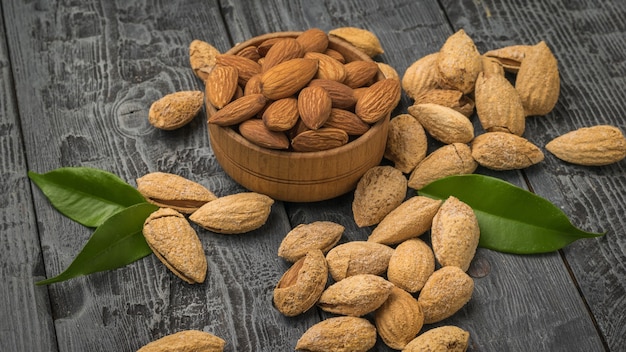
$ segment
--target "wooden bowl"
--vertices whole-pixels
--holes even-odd
[[[210,143],[217,160],[227,174],[237,182],[249,190],[267,195],[274,199],[292,202],[308,202],[325,200],[333,198],[353,190],[361,177],[367,170],[381,163],[386,144],[389,116],[372,125],[366,133],[338,148],[316,152],[301,152],[273,150],[258,146],[248,141],[231,127],[223,127],[213,124],[208,124]],[[329,47],[342,53],[347,61],[361,60],[372,61],[370,57],[347,43],[330,37]],[[302,32],[278,32],[259,36],[238,44],[228,51],[227,54],[235,54],[247,46],[259,44],[265,40],[276,37],[295,37]],[[216,111],[207,103],[207,112],[209,116]]]

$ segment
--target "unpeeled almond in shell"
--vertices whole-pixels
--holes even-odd
[[[224,348],[225,344],[224,340],[212,334],[206,332],[195,330],[185,330],[169,335],[163,337],[157,340],[151,342],[140,348],[137,352],[156,352],[179,351],[192,351],[215,352],[222,352]]]
[[[360,274],[347,277],[329,286],[322,294],[318,302],[318,306],[323,310],[331,313],[359,317],[374,311],[384,303],[391,292],[394,285],[380,276],[369,274]]]
[[[456,266],[460,268],[464,271],[467,271],[474,256],[478,245],[480,234],[480,230],[476,216],[472,208],[455,197],[450,196],[441,206],[434,217],[431,232],[431,241],[434,254],[439,263],[443,266]]]
[[[476,79],[478,75],[482,70],[482,61],[481,56],[472,40],[462,28],[447,39],[439,51],[437,58],[437,66],[440,86],[459,90],[466,94],[473,91]]]
[[[611,164],[620,161],[626,157],[626,139],[620,129],[616,127],[607,125],[597,125],[599,126],[585,127],[569,132],[552,140],[546,145],[546,149],[560,159],[575,164],[591,166],[599,166]]]
[[[182,127],[191,121],[200,111],[204,102],[204,94],[200,91],[181,91],[166,95],[154,102],[149,109],[148,119],[151,125],[157,128],[165,130],[173,130]]]
[[[328,35],[340,38],[348,42],[362,51],[371,57],[384,53],[384,51],[378,38],[373,32],[364,29],[353,27],[341,27],[329,31]]]
[[[431,247],[419,238],[413,238],[400,243],[396,248],[389,261],[387,276],[388,280],[398,287],[403,289],[408,292],[415,293],[421,290],[430,276],[431,276],[435,269],[435,258]]]
[[[529,50],[522,61],[516,77],[515,87],[518,92],[521,99],[527,116],[536,115],[545,115],[552,111],[558,100],[560,89],[560,80],[557,60],[550,49],[543,40]]]
[[[296,316],[305,312],[315,305],[315,304],[324,290],[328,276],[328,270],[326,260],[323,253],[319,250],[312,250],[299,260],[282,276],[273,292],[273,298],[274,306],[283,314],[287,316]]]
[[[472,142],[472,157],[482,166],[494,170],[509,170],[522,169],[541,162],[544,158],[543,152],[535,145],[526,139],[522,137],[509,133],[503,132],[487,132],[476,137]]]
[[[472,156],[472,152],[469,146],[463,143],[453,143],[441,147],[434,151],[421,161],[415,168],[411,174],[407,183],[408,187],[418,190],[430,183],[443,177],[455,175],[470,174],[474,172],[479,165]]]
[[[387,270],[389,261],[394,252],[393,248],[382,244],[365,241],[351,241],[337,246],[333,248],[327,253],[326,258],[329,268],[329,272],[335,281],[339,281],[349,276],[364,274],[383,275]]]
[[[417,119],[427,132],[434,138],[446,144],[459,143],[469,143],[474,137],[474,128],[471,122],[466,116],[451,108],[436,104],[429,103],[418,104],[408,107],[408,112]]]
[[[169,208],[162,208],[152,213],[145,221],[142,232],[148,245],[160,261],[177,276],[186,282],[191,284],[204,282],[207,270],[207,262],[202,245],[195,231],[181,213]]]
[[[209,74],[216,64],[216,57],[220,55],[219,50],[208,43],[197,39],[191,42],[189,48],[189,53],[190,65],[196,76],[204,81],[206,80]]]
[[[405,173],[410,173],[423,160],[427,153],[428,143],[427,137],[423,127],[414,117],[409,114],[401,114],[391,119],[389,124],[386,148],[384,153],[384,157],[394,162],[394,167]]]
[[[388,214],[402,203],[406,196],[407,179],[400,170],[390,166],[376,166],[366,171],[357,184],[354,194],[354,199],[352,204],[353,216],[356,224],[360,227],[371,226],[379,223]]]
[[[375,326],[370,323],[367,319],[356,317],[342,316],[340,317],[333,317],[322,321],[310,327],[301,337],[297,342],[295,348],[297,350],[315,352],[365,352],[373,348],[376,343],[377,334]]]
[[[462,308],[471,298],[474,288],[474,284],[473,279],[457,266],[446,266],[435,271],[429,278],[420,292],[418,299],[424,314],[424,324],[431,324],[436,323],[451,316]]]
[[[470,336],[469,332],[455,326],[446,325],[434,328],[423,333],[407,344],[403,352],[421,352],[425,351],[440,352],[463,352],[467,351]]]
[[[271,207],[274,202],[271,198],[265,195],[253,192],[244,192],[221,197],[204,205],[189,216],[190,220],[204,228],[210,231],[223,234],[236,234],[245,233],[256,229],[262,226],[267,220],[271,212]]]
[[[338,243],[345,229],[343,225],[328,221],[316,221],[306,224],[300,224],[291,230],[283,239],[278,249],[278,256],[290,262],[295,262],[304,256],[308,252],[312,250],[319,249],[325,254]]]
[[[504,76],[496,74],[485,74],[481,72],[476,82],[475,93],[475,101],[477,114],[481,124],[484,129],[489,132],[506,132],[521,136],[525,130],[525,120],[526,118],[522,101],[517,91],[509,81]]]
[[[420,96],[429,91],[439,87],[439,75],[437,69],[437,61],[438,53],[431,53],[421,58],[410,65],[406,70],[402,77],[401,83],[404,90],[409,97],[415,100]]]
[[[200,184],[187,179],[181,176],[169,173],[159,172],[151,172],[137,179],[137,190],[150,202],[160,207],[171,208],[185,214],[191,214],[203,205],[218,198],[212,192]]]
[[[409,293],[398,287],[394,287],[385,303],[375,312],[375,325],[379,334],[387,346],[397,350],[401,350],[411,341],[417,336],[423,325],[423,312],[417,300]]]
[[[414,196],[405,201],[389,213],[378,225],[372,232],[368,238],[369,241],[390,245],[400,243],[408,239],[420,236],[428,230],[432,224],[432,220],[440,205],[441,201],[422,196]]]

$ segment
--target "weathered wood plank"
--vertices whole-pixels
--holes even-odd
[[[157,131],[146,122],[151,102],[173,91],[204,88],[189,69],[188,44],[196,38],[210,42],[222,50],[231,46],[215,1],[143,2],[35,2],[7,4],[6,9],[8,40],[13,49],[15,84],[25,132],[26,152],[32,169],[41,173],[62,166],[92,166],[110,171],[133,184],[135,178],[152,171],[172,172],[202,183],[219,195],[243,191],[218,166],[209,147],[205,119],[200,116],[189,125],[172,132]],[[211,332],[228,340],[227,351],[258,350],[259,346],[276,350],[289,350],[299,334],[297,327],[307,321],[293,322],[283,317],[271,306],[271,294],[274,284],[285,269],[284,263],[277,263],[276,250],[289,225],[281,204],[277,203],[268,224],[261,229],[242,236],[219,236],[197,229],[210,261],[210,271],[205,284],[189,286],[170,273],[153,255],[118,270],[96,274],[49,286],[49,292],[60,351],[131,351],[156,338],[184,329],[199,329]],[[35,192],[34,200],[47,276],[55,275],[67,267],[93,231],[65,219],[49,205],[39,192]]]
[[[442,1],[455,30],[463,27],[475,39],[481,51],[513,44],[533,44],[541,40],[546,41],[558,59],[561,77],[561,94],[555,110],[547,116],[529,118],[526,136],[542,147],[554,137],[581,127],[603,124],[614,125],[626,131],[624,88],[626,76],[623,63],[626,50],[626,3],[618,1],[581,0],[561,2],[515,3],[458,1]],[[525,172],[535,192],[551,200],[567,213],[574,224],[589,231],[609,231],[603,238],[578,241],[565,248],[562,252],[576,282],[594,316],[606,344],[611,351],[626,350],[626,276],[623,264],[626,260],[626,241],[624,234],[626,227],[626,162],[603,167],[581,167],[562,162],[547,152],[545,162]]]
[[[472,302],[459,313],[445,322],[467,328],[472,334],[471,350],[567,350],[573,346],[592,351],[603,350],[592,323],[563,262],[558,254],[525,257],[508,255],[480,249],[470,273],[475,277],[476,289]],[[353,26],[367,28],[378,35],[386,52],[377,59],[395,67],[400,74],[415,60],[438,49],[453,31],[436,3],[397,1],[383,4],[379,3],[347,2],[302,3],[262,2],[244,6],[229,2],[226,22],[237,41],[270,31],[299,30],[316,27],[326,30],[342,26]],[[288,204],[287,209],[292,225],[319,220],[337,221],[347,228],[342,241],[366,239],[371,229],[358,229],[351,218],[351,193],[331,201],[306,204]],[[519,185],[525,184],[519,172],[493,173],[480,168],[480,173],[491,174]],[[411,102],[405,96],[395,113],[405,112]],[[389,350],[379,341],[375,350]],[[545,286],[544,292],[537,293],[537,289]],[[253,16],[254,21],[241,20]],[[546,333],[558,329],[558,334]],[[433,143],[430,148],[435,149],[438,145]],[[329,315],[320,313],[322,318]]]
[[[36,287],[35,282],[43,278],[44,270],[36,224],[36,220],[31,201],[32,197],[27,174],[27,169],[15,93],[13,86],[12,69],[5,36],[3,14],[0,7],[0,191],[2,195],[0,199],[0,294],[2,301],[0,309],[0,351],[56,351],[56,345],[54,328],[50,313],[50,306],[46,287]]]

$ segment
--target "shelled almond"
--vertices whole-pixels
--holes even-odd
[[[285,135],[289,141],[288,150],[301,152],[321,151],[338,147],[363,134],[374,124],[389,115],[399,102],[401,94],[399,78],[389,68],[385,68],[391,78],[385,79],[376,62],[369,61],[351,61],[337,51],[328,48],[330,39],[328,34],[315,28],[303,32],[295,37],[278,37],[265,40],[254,49],[242,48],[239,54],[216,54],[214,67],[206,79],[207,101],[215,112],[210,114],[209,123],[236,128],[256,116],[260,116],[267,129]],[[370,55],[375,55],[383,52],[375,35],[368,31],[347,27],[330,32]],[[269,149],[286,149],[282,140],[274,133],[271,140],[281,140],[280,143],[268,143],[268,138],[255,138],[253,134],[241,133],[243,137],[253,143]],[[354,91],[358,88],[367,88],[361,98],[357,99]],[[307,130],[298,129],[298,121],[302,121]],[[297,114],[291,104],[286,102],[296,100]],[[257,124],[246,129],[262,130]],[[244,96],[237,97],[235,86]],[[232,74],[232,68],[239,72],[236,76]],[[263,136],[268,135],[264,130]]]

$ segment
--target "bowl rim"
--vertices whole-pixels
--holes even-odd
[[[212,136],[211,129],[213,128],[222,129],[227,136],[247,149],[251,149],[258,152],[281,158],[296,157],[300,159],[317,159],[334,155],[348,153],[354,149],[359,148],[362,144],[367,143],[371,136],[381,130],[390,117],[385,117],[375,123],[363,134],[350,141],[342,146],[325,150],[310,152],[301,152],[290,150],[284,150],[272,149],[259,146],[247,140],[230,126],[221,126],[209,123],[209,132]],[[253,37],[245,41],[238,43],[224,54],[235,54],[244,48],[268,39],[283,37],[295,37],[304,32],[298,31],[285,31],[268,33]],[[352,51],[360,58],[365,61],[375,62],[373,59],[349,43],[341,39],[329,36],[329,43]],[[207,118],[217,111],[210,103],[205,102],[207,113]]]

